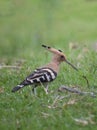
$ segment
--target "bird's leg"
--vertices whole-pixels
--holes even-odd
[[[33,94],[36,95],[36,89],[37,85],[35,85],[32,89]]]
[[[47,95],[48,93],[48,86],[49,88],[48,84],[45,84],[44,86],[44,90],[46,93]]]

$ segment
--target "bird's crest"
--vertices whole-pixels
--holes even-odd
[[[59,49],[59,50],[56,49],[49,46],[43,45],[41,46],[47,49],[47,50],[55,54],[60,54],[58,55],[64,54],[61,52],[63,51]]]

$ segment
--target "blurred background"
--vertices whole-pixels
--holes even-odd
[[[97,38],[97,1],[95,0],[71,0],[73,1],[67,0],[41,0],[43,1],[37,0],[1,0],[0,3],[0,57],[4,58],[5,57],[9,58],[10,57],[21,57],[23,58],[32,57],[34,53],[38,52],[40,49],[41,44],[45,44],[60,48],[68,52],[69,49],[73,47],[80,46],[86,46],[97,50],[97,42],[96,44]]]

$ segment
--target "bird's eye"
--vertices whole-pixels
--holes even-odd
[[[62,56],[61,54],[61,58],[64,58],[63,54]]]

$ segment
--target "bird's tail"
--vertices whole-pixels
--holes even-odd
[[[15,92],[24,87],[26,85],[18,85],[12,89],[12,92]]]
[[[28,82],[30,81],[25,80],[18,85],[12,89],[12,92],[15,92],[24,87],[33,83]]]

